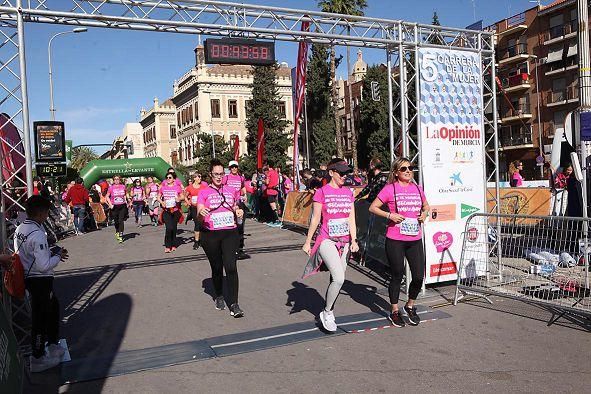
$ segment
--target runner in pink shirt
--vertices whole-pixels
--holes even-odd
[[[182,187],[175,182],[176,177],[176,173],[172,172],[168,172],[165,180],[161,186],[159,192],[159,201],[163,209],[162,219],[165,225],[165,253],[169,253],[176,250],[176,239],[178,222],[181,216],[180,207],[180,202],[185,199]]]
[[[237,203],[240,196],[236,189],[222,183],[224,175],[224,167],[218,159],[212,159],[210,166],[210,174],[212,181],[210,185],[199,193],[197,210],[204,220],[201,236],[201,244],[208,259],[212,270],[212,277],[215,293],[215,307],[219,310],[225,309],[225,301],[223,295],[223,273],[225,269],[228,287],[228,302],[231,316],[238,318],[244,315],[238,304],[238,275],[236,263],[237,252],[239,245],[239,237],[236,228],[243,219],[244,211],[238,207]]]
[[[354,200],[353,194],[350,188],[344,186],[345,178],[353,169],[342,159],[336,158],[331,160],[327,168],[331,179],[329,183],[317,190],[313,199],[313,213],[306,241],[302,248],[304,252],[310,256],[304,274],[304,278],[319,271],[322,264],[326,265],[331,275],[331,281],[327,290],[325,307],[318,317],[326,331],[334,332],[337,330],[333,310],[337,297],[344,282],[346,269],[349,258],[350,252],[356,253],[359,249],[356,238],[356,230]],[[321,228],[312,249],[311,243],[319,224]]]
[[[147,198],[147,202],[149,213],[150,218],[153,226],[158,226],[158,220],[160,204],[158,198],[159,184],[155,183],[153,177],[147,177],[147,183],[145,187],[145,191]]]
[[[119,175],[115,175],[113,178],[113,184],[109,186],[106,195],[106,200],[109,205],[111,214],[115,224],[115,238],[119,243],[123,243],[123,237],[125,217],[128,212],[127,190],[124,184],[123,184]]]
[[[233,160],[229,162],[228,166],[230,171],[231,172],[223,177],[222,184],[232,188],[238,193],[239,199],[237,203],[240,208],[245,211],[246,207],[244,203],[246,196],[246,180],[240,173],[238,162]],[[244,243],[245,239],[244,235],[245,221],[244,219],[241,224],[238,225],[238,231],[240,240],[239,247],[237,254],[237,259],[240,260],[248,259],[251,257],[244,252]]]
[[[196,250],[199,248],[200,244],[201,219],[199,216],[197,208],[198,202],[198,197],[201,191],[207,188],[208,184],[202,180],[202,176],[200,172],[195,172],[192,176],[193,182],[186,187],[185,192],[185,202],[190,210],[190,214],[194,221],[194,242],[193,249]]]
[[[398,305],[400,289],[405,267],[405,257],[406,257],[413,277],[408,290],[408,301],[404,307],[411,325],[417,325],[421,322],[414,305],[422,286],[425,270],[425,259],[422,240],[422,230],[421,226],[428,214],[429,207],[422,188],[414,182],[413,175],[414,168],[407,158],[399,158],[393,163],[389,182],[380,192],[369,208],[370,213],[388,219],[385,248],[387,258],[391,272],[391,279],[389,287],[389,296],[392,309],[389,318],[393,326],[402,327],[406,324],[399,311]],[[388,211],[382,209],[383,205],[388,205]]]

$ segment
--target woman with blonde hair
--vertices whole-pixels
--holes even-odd
[[[415,303],[423,283],[425,268],[425,257],[423,247],[421,226],[428,214],[429,207],[422,188],[414,181],[413,168],[409,159],[399,158],[393,162],[388,184],[380,192],[370,206],[369,210],[372,214],[388,219],[385,250],[391,273],[391,278],[389,286],[389,295],[391,306],[391,313],[388,318],[394,326],[401,327],[405,326],[405,322],[401,316],[398,305],[401,284],[405,266],[404,259],[408,261],[412,277],[408,292],[408,300],[404,308],[411,325],[417,325],[421,322],[416,310]],[[384,204],[388,206],[388,211],[383,209]]]
[[[509,168],[510,178],[510,186],[513,187],[521,187],[524,179],[520,172],[523,170],[523,164],[521,161],[517,160],[512,162],[511,163]]]

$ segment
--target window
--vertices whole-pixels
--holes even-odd
[[[552,95],[553,99],[552,102],[554,102],[566,100],[566,82],[564,78],[560,78],[558,79],[554,79],[552,82]]]
[[[199,120],[198,103],[199,102],[195,102],[194,104],[194,108],[195,120]]]
[[[228,109],[229,117],[232,118],[236,118],[238,117],[237,102],[236,100],[228,100]]]
[[[170,139],[175,139],[177,138],[176,131],[176,126],[174,125],[170,125]]]
[[[565,130],[564,129],[564,124],[566,116],[566,112],[564,111],[559,111],[554,113],[554,117],[553,121],[554,125],[554,133]]]
[[[192,123],[193,123],[194,120],[193,115],[193,107],[191,106],[188,107],[189,115],[189,122]]]
[[[212,118],[220,118],[220,100],[218,99],[211,99],[211,114]]]
[[[179,112],[177,112],[177,123],[180,127],[181,125],[181,113]]]
[[[278,105],[278,109],[281,116],[284,120],[286,117],[286,104],[284,101],[280,101]]]

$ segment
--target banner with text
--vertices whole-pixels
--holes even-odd
[[[426,259],[426,273],[425,280],[426,284],[456,280],[462,249],[462,236],[467,218],[474,212],[485,212],[485,192],[484,141],[482,91],[482,63],[479,54],[466,51],[426,48],[420,48],[418,52],[420,68],[419,136],[421,143],[421,162],[425,193],[432,210],[424,231]],[[473,230],[467,232],[466,247],[487,244],[481,237],[488,236]]]

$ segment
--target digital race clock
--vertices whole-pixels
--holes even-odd
[[[50,177],[65,176],[67,172],[67,168],[65,163],[37,163],[36,168],[37,176]]]
[[[205,62],[209,64],[235,64],[258,65],[270,65],[275,63],[275,50],[273,42],[265,41],[260,41],[244,39],[223,38],[221,39],[205,39]]]

